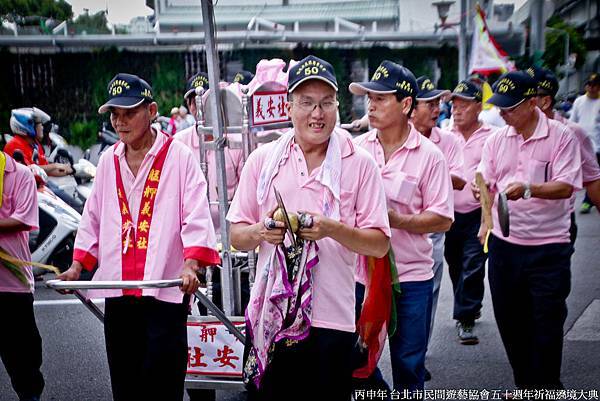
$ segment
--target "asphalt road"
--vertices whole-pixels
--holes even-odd
[[[42,400],[73,401],[99,401],[112,400],[101,323],[80,304],[45,304],[41,301],[75,299],[69,296],[63,296],[45,288],[39,281],[36,286],[36,316],[39,328],[44,341],[44,363],[42,369],[47,383]],[[579,233],[572,265],[572,290],[568,299],[569,313],[565,327],[565,342],[562,375],[564,385],[569,389],[600,391],[600,216],[595,209],[590,215],[578,215]],[[451,284],[446,270],[442,286],[437,317],[427,362],[427,366],[433,375],[433,380],[426,384],[426,389],[467,389],[488,390],[513,388],[512,375],[499,336],[493,315],[488,290],[485,297],[482,317],[478,322],[476,328],[480,341],[480,345],[466,346],[458,344],[451,314],[452,304]],[[0,363],[0,401],[18,400],[13,392],[6,372]],[[244,393],[217,391],[217,400],[245,400]],[[387,379],[391,381],[389,358],[386,351],[380,364]],[[11,322],[2,322],[3,330]]]

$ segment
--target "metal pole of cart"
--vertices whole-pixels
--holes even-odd
[[[215,34],[214,11],[212,0],[201,0],[203,23],[209,82],[211,90],[208,101],[212,103],[211,112],[212,129],[216,147],[215,152],[219,205],[219,215],[221,231],[222,255],[221,281],[223,310],[226,315],[235,315],[234,302],[232,264],[230,252],[230,242],[226,217],[228,206],[226,179],[225,173],[224,140],[224,123],[221,111],[221,96],[219,88],[219,64]]]
[[[160,288],[176,287],[182,285],[183,279],[173,279],[171,280],[122,281],[77,281],[47,280],[46,286],[56,290],[69,291],[73,291],[76,297],[102,322],[104,322],[104,314],[93,302],[82,295],[78,290],[87,289],[137,289]],[[231,333],[243,343],[245,343],[245,337],[241,332],[217,306],[199,289],[195,294],[202,304],[213,313],[215,317],[219,319]]]

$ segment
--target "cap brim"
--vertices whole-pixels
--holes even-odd
[[[133,97],[118,97],[111,99],[100,107],[98,110],[99,114],[109,111],[109,108],[113,107],[118,108],[123,108],[127,109],[134,108],[138,106],[144,102],[145,98]]]
[[[481,99],[478,99],[474,96],[470,96],[458,93],[450,93],[449,95],[449,99],[458,98],[464,99],[465,100],[476,101],[481,102]]]
[[[511,97],[496,93],[492,97],[487,100],[487,103],[494,105],[500,108],[504,108],[506,109],[514,107],[526,99],[516,100]]]
[[[435,89],[416,96],[416,99],[422,101],[426,101],[433,100],[437,98],[439,98],[450,93],[450,91],[449,90],[445,90]]]
[[[349,91],[355,95],[365,95],[368,93],[387,94],[391,94],[396,93],[396,89],[391,89],[377,82],[368,81],[370,82],[351,83],[349,86]]]
[[[308,76],[303,78],[288,88],[288,92],[292,92],[301,84],[309,80],[313,79],[317,79],[322,81],[326,83],[332,87],[336,92],[338,91],[338,87],[334,83],[327,79],[323,77],[314,75],[316,76]]]

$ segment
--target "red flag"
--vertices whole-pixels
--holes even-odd
[[[367,347],[368,357],[367,365],[353,371],[353,376],[357,378],[366,378],[370,376],[375,368],[382,353],[389,330],[395,320],[395,313],[393,294],[392,271],[395,271],[392,255],[388,254],[382,258],[366,257],[366,264],[367,274],[365,298],[362,307],[362,311],[357,326],[357,330],[363,345]]]

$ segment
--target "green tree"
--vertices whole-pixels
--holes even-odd
[[[111,33],[107,27],[107,21],[105,11],[100,11],[94,14],[82,14],[77,17],[69,26],[69,30],[75,33],[79,34],[84,32],[88,34],[106,34]]]
[[[564,32],[567,32],[569,36],[569,52],[577,54],[575,68],[581,67],[585,61],[587,52],[586,46],[582,35],[574,26],[569,24],[558,18],[553,17],[548,22],[547,26],[553,29],[547,29],[545,35],[546,49],[542,57],[546,65],[554,71],[558,65],[564,64],[565,38]]]
[[[73,14],[71,5],[63,0],[0,0],[0,16],[13,21],[22,17],[33,16],[37,16],[49,18],[51,17],[58,20],[68,20],[72,18]]]

